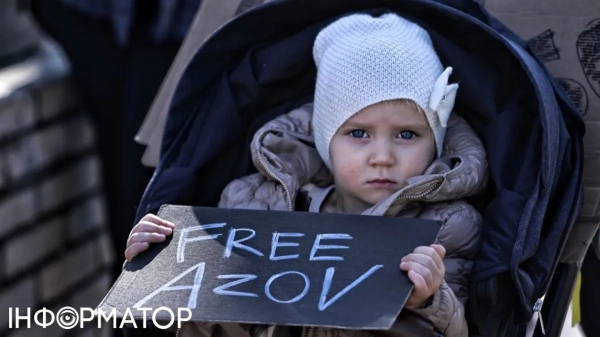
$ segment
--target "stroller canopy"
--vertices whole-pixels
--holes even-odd
[[[487,319],[505,320],[507,307],[519,324],[531,318],[535,301],[544,294],[563,243],[579,207],[583,123],[576,109],[543,67],[528,51],[524,42],[470,0],[441,0],[436,2],[419,0],[282,0],[267,3],[237,17],[216,31],[197,51],[182,77],[172,100],[164,133],[160,162],[141,202],[137,219],[167,203],[214,206],[227,182],[253,172],[249,151],[249,142],[254,132],[267,121],[312,99],[316,74],[312,53],[313,42],[320,29],[341,16],[358,11],[378,15],[391,11],[415,21],[427,29],[444,64],[454,67],[453,81],[461,84],[454,110],[470,123],[483,140],[488,152],[492,186],[479,207],[484,217],[483,246],[473,268],[472,281],[478,283],[503,274],[508,281],[502,299]]]

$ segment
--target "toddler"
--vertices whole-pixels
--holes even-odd
[[[459,85],[448,83],[452,69],[443,67],[427,32],[418,25],[395,14],[374,17],[366,14],[354,14],[337,20],[322,30],[316,38],[312,52],[318,72],[313,103],[307,104],[267,123],[256,133],[251,144],[252,158],[259,172],[231,182],[223,192],[219,207],[252,209],[347,213],[440,220],[443,224],[436,244],[417,248],[401,260],[399,267],[415,285],[404,308],[422,316],[432,322],[435,328],[447,337],[467,337],[468,331],[463,308],[468,297],[468,278],[474,258],[479,248],[481,215],[463,199],[482,191],[486,181],[486,155],[482,144],[468,124],[452,112]],[[153,215],[147,215],[132,231],[125,254],[128,260],[147,248],[150,242],[162,242],[175,226]],[[189,323],[181,328],[179,336],[276,336],[282,327],[273,327],[257,332],[250,325],[230,324]],[[328,336],[335,330],[334,336],[369,336],[367,332],[322,328],[289,328],[285,335]]]

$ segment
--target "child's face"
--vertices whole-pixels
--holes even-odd
[[[383,103],[370,106],[357,113],[344,124],[333,137],[330,146],[330,154],[335,182],[336,191],[342,199],[345,209],[350,212],[370,207],[405,186],[408,178],[422,174],[431,163],[435,155],[434,138],[424,114],[406,104]]]

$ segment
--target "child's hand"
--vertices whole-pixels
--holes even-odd
[[[445,268],[442,260],[446,252],[444,247],[440,245],[432,245],[428,247],[427,246],[417,247],[414,252],[404,257],[400,265],[400,269],[408,272],[408,277],[414,283],[414,288],[410,296],[405,305],[406,309],[413,309],[422,307],[439,288],[445,276]]]
[[[164,241],[167,235],[171,235],[175,226],[173,223],[162,219],[152,214],[147,214],[135,225],[130,234],[127,243],[127,247],[125,253],[125,257],[127,261],[131,261],[131,259],[148,248],[150,243],[155,243]]]

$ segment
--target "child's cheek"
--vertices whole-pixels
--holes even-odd
[[[352,185],[356,183],[360,175],[360,168],[355,161],[350,158],[348,158],[343,164],[343,171],[342,175],[346,185]]]

